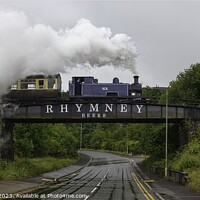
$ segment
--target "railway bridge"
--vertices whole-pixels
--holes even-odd
[[[64,101],[48,102],[32,104],[14,105],[10,104],[1,106],[1,143],[0,141],[1,149],[0,148],[1,158],[12,160],[14,159],[13,136],[13,128],[15,123],[91,123],[95,122],[106,123],[163,123],[167,121],[174,123],[179,123],[184,120],[200,120],[200,108],[191,107],[185,106],[166,105],[133,103],[99,103],[97,102],[93,103],[87,102],[89,103],[81,102],[73,103],[68,101]]]

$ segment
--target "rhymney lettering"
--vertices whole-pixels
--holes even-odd
[[[83,117],[98,117],[103,116],[103,117],[107,116],[102,114],[103,113],[113,113],[117,107],[116,105],[114,108],[114,104],[100,104],[102,105],[95,103],[97,104],[93,104],[92,103],[88,104],[69,104],[51,105],[46,105],[46,114],[53,114],[56,110],[57,108],[57,111],[59,106],[59,112],[62,113],[68,113],[69,111],[69,107],[75,108],[72,110],[77,113],[81,113]],[[130,112],[130,107],[128,106],[135,106],[137,109],[137,114],[141,114],[142,112],[143,105],[138,105],[122,104],[118,104],[119,106],[117,112],[122,113],[126,113]],[[101,116],[100,114],[101,113]]]

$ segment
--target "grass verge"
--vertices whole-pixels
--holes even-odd
[[[6,163],[5,161],[0,161],[0,180],[12,180],[22,178],[26,178],[36,176],[42,173],[48,172],[60,169],[61,168],[69,166],[75,163],[79,158],[59,158],[46,157],[42,158],[38,158],[26,159],[16,158],[15,162],[10,162]]]

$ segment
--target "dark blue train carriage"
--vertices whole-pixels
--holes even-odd
[[[114,78],[112,83],[98,83],[98,80],[91,76],[86,76],[84,77],[72,77],[72,81],[69,84],[69,92],[70,100],[75,101],[107,101],[111,100],[112,101],[123,102],[127,101],[131,102],[136,101],[142,101],[146,100],[142,97],[142,86],[139,82],[139,76],[134,76],[134,83],[131,84],[127,83],[121,83],[117,77]]]

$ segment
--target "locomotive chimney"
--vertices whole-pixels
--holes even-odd
[[[135,84],[139,83],[139,76],[134,76],[133,79],[134,77],[134,82]]]

